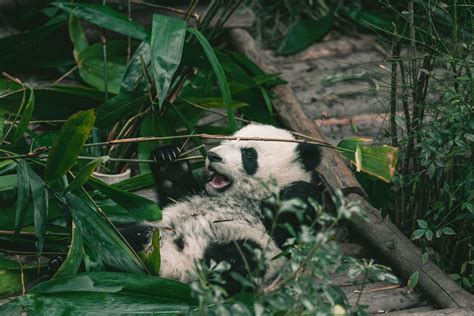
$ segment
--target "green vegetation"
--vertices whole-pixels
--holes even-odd
[[[284,82],[275,74],[266,74],[244,56],[226,49],[223,25],[241,1],[213,1],[203,16],[194,15],[194,7],[169,14],[154,14],[148,28],[130,19],[132,7],[115,2],[107,5],[56,1],[44,8],[29,8],[12,14],[10,22],[22,32],[0,39],[0,253],[0,296],[20,295],[0,308],[2,313],[19,313],[22,309],[36,313],[68,314],[78,312],[113,313],[151,312],[205,314],[283,314],[364,312],[364,306],[350,306],[342,293],[329,281],[332,271],[346,271],[350,276],[397,281],[383,266],[343,257],[334,240],[334,225],[354,215],[362,216],[358,205],[346,205],[340,193],[334,199],[337,211],[330,215],[314,204],[320,218],[309,227],[303,227],[284,254],[290,257],[277,290],[254,294],[243,293],[228,299],[220,281],[227,264],[206,266],[196,262],[197,281],[190,285],[156,277],[160,259],[159,251],[146,259],[134,252],[115,227],[122,225],[161,219],[161,211],[155,203],[132,192],[154,185],[149,168],[149,154],[159,144],[179,139],[190,143],[190,153],[200,151],[200,156],[187,155],[196,171],[203,165],[202,133],[229,135],[246,121],[277,124],[268,88]],[[467,289],[474,291],[474,160],[474,91],[472,51],[473,7],[468,1],[440,2],[409,1],[391,4],[368,1],[347,4],[343,1],[257,1],[249,2],[257,14],[256,34],[280,54],[294,54],[333,31],[340,31],[350,26],[390,41],[392,69],[389,146],[369,147],[359,138],[344,140],[337,149],[353,162],[364,184],[377,183],[378,192],[366,187],[375,206],[383,195],[385,213],[423,248],[423,258],[431,257]],[[110,186],[92,176],[94,171],[117,175],[131,168],[133,177]],[[235,276],[248,290],[260,290],[258,278]],[[272,202],[281,211],[301,212],[298,202],[282,206],[276,194]],[[47,271],[58,255],[64,258],[52,274]],[[396,106],[403,108],[403,116],[397,115]],[[211,112],[217,119],[203,120]],[[417,273],[409,281],[415,286]],[[158,245],[158,233],[152,239]],[[170,8],[158,7],[168,13]]]

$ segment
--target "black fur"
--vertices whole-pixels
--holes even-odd
[[[180,237],[177,237],[174,241],[175,244],[180,251],[182,251],[184,248],[184,240],[182,236],[178,236]]]
[[[258,161],[258,156],[257,151],[253,148],[249,147],[247,148],[243,148],[241,149],[242,161],[243,167],[247,174],[251,175],[255,174],[258,168],[258,164],[257,159]]]
[[[156,163],[151,163],[150,165],[155,182],[159,199],[160,207],[165,207],[171,200],[178,200],[188,195],[197,193],[199,190],[199,186],[192,173],[191,165],[186,161],[174,161],[179,157],[180,151],[179,146],[169,145],[157,147],[151,154],[150,159],[156,161]]]
[[[243,285],[232,277],[231,272],[236,273],[244,277],[246,277],[257,270],[258,262],[254,259],[253,249],[263,249],[253,241],[249,240],[234,240],[236,241],[225,243],[213,243],[208,246],[204,254],[204,262],[209,266],[212,260],[218,263],[224,261],[228,262],[230,265],[230,269],[221,275],[225,282],[224,288],[230,296],[243,291]]]
[[[302,214],[298,214],[298,209],[293,212],[283,212],[278,215],[272,237],[281,249],[283,245],[288,238],[293,237],[293,233],[297,233],[301,225],[310,225],[315,220],[316,216],[315,210],[309,202],[309,197],[321,204],[322,193],[318,191],[312,183],[302,181],[298,181],[290,184],[280,191],[280,201],[286,201],[294,199],[300,199],[304,204],[304,208],[301,210]],[[274,224],[272,219],[265,218],[263,222],[268,232],[270,232]],[[274,216],[276,215],[277,209],[273,210]],[[265,204],[265,207],[272,207],[266,204]]]
[[[296,150],[297,154],[303,165],[306,171],[313,171],[316,166],[320,163],[321,157],[321,152],[319,146],[312,144],[305,143],[301,143],[297,145]]]
[[[153,231],[153,227],[145,225],[135,224],[131,224],[131,225],[119,228],[118,229],[121,234],[127,241],[134,250],[138,252],[144,249],[147,244],[149,243],[152,231]]]

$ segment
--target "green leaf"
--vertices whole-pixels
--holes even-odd
[[[442,230],[444,235],[454,235],[456,234],[454,230],[452,228],[448,227],[444,227]]]
[[[48,294],[66,292],[79,292],[83,291],[115,293],[119,292],[124,293],[132,293],[179,300],[183,302],[191,304],[194,302],[191,296],[191,291],[189,285],[172,280],[147,275],[118,272],[90,272],[88,273],[80,273],[76,275],[60,278],[54,280],[43,282],[35,286],[31,291],[33,294]]]
[[[407,283],[407,288],[411,290],[413,290],[418,283],[419,277],[419,272],[418,270],[412,274],[409,278],[408,282]]]
[[[109,99],[104,103],[97,108],[97,126],[105,127],[109,127],[121,120],[129,116],[138,112],[145,101],[147,97],[142,94],[130,93],[123,92]]]
[[[237,124],[235,118],[234,112],[232,106],[232,99],[228,81],[227,82],[226,76],[223,69],[216,56],[213,49],[207,40],[204,36],[199,30],[192,28],[188,28],[188,31],[195,36],[198,41],[201,45],[207,58],[209,61],[214,72],[216,76],[223,99],[227,110],[227,114],[229,122],[229,126],[232,131],[235,131],[237,128]]]
[[[25,105],[23,109],[23,103],[20,107],[19,112],[22,117],[18,124],[18,126],[16,129],[15,133],[12,138],[11,143],[14,144],[21,138],[27,129],[28,127],[29,122],[33,114],[34,109],[35,105],[35,97],[34,90],[28,86],[29,96],[28,100]]]
[[[77,158],[91,131],[94,124],[95,118],[93,110],[79,112],[71,116],[64,124],[53,146],[49,153],[46,166],[45,177],[47,181],[50,181],[64,175],[75,165]]]
[[[419,229],[415,230],[412,234],[411,239],[414,240],[420,239],[421,237],[425,235],[426,229]]]
[[[1,269],[0,272],[0,295],[7,296],[15,294],[21,291],[22,287],[21,278],[21,272],[17,270],[5,270]],[[0,308],[0,314],[2,311]],[[7,315],[6,313],[2,315]]]
[[[426,231],[425,236],[429,242],[430,241],[433,239],[433,231],[429,229],[427,230]]]
[[[149,187],[154,185],[154,181],[153,176],[149,173],[147,174],[143,174],[137,175],[128,179],[126,179],[118,183],[113,184],[112,187],[127,191],[134,191]]]
[[[317,41],[322,39],[331,29],[334,23],[334,16],[332,12],[316,20],[308,18],[298,20],[295,24],[290,27],[285,37],[277,50],[278,53],[284,55],[292,54],[302,50]]]
[[[79,60],[78,64],[79,68],[79,74],[86,83],[94,87],[100,91],[105,91],[104,65],[103,48],[101,43],[96,43],[83,50],[79,55]],[[120,85],[126,69],[126,52],[128,44],[127,41],[111,41],[107,43],[107,65],[106,69],[107,81],[107,86],[109,93],[118,94],[120,90]]]
[[[71,242],[68,253],[64,261],[53,277],[53,279],[60,278],[68,276],[73,275],[77,272],[81,264],[83,257],[84,250],[83,241],[81,234],[78,228],[74,224],[72,227]]]
[[[0,176],[0,201],[3,201],[12,199],[16,196],[17,182],[17,175],[13,174],[14,175],[8,175]]]
[[[24,220],[31,194],[30,187],[30,181],[27,163],[26,160],[23,159],[18,162],[17,171],[17,202],[15,222],[15,236],[19,233],[23,225]]]
[[[184,42],[186,31],[186,21],[167,16],[155,14],[153,17],[151,40],[151,62],[160,109],[165,100],[173,77],[180,63],[182,55]]]
[[[150,67],[151,63],[151,49],[150,40],[151,39],[147,38],[143,40],[134,53],[127,67],[121,82],[121,91],[132,92],[140,92],[146,90],[147,86],[147,79],[145,73],[146,70],[150,75],[152,71]]]
[[[74,47],[73,54],[77,64],[80,61],[79,56],[85,49],[89,47],[89,43],[81,26],[80,21],[76,16],[70,15],[68,23],[69,35]]]
[[[31,190],[31,194],[33,202],[34,210],[34,224],[35,234],[38,240],[37,243],[37,248],[40,256],[43,249],[44,243],[45,243],[46,225],[48,218],[48,193],[46,185],[42,179],[32,168],[27,165],[27,167],[29,174],[29,182]]]
[[[427,229],[428,227],[428,223],[426,221],[422,220],[417,220],[417,223],[420,228]]]
[[[423,264],[426,263],[429,258],[429,256],[428,252],[424,252],[421,258],[422,258],[422,262]]]
[[[156,221],[161,220],[162,213],[160,209],[156,203],[147,199],[143,197],[117,188],[106,184],[101,181],[94,178],[92,178],[87,182],[93,187],[101,192],[119,205],[126,209],[139,221],[147,220],[148,221]]]
[[[66,193],[66,199],[71,208],[73,220],[79,229],[83,238],[85,247],[94,251],[102,262],[115,269],[122,271],[132,272],[142,274],[143,272],[143,265],[137,257],[119,236],[112,226],[99,215],[97,211],[93,209],[80,198],[70,193]]]
[[[86,183],[92,174],[100,164],[105,162],[109,160],[109,156],[103,156],[95,159],[90,162],[80,170],[76,177],[69,185],[66,189],[66,192],[74,191],[79,188]]]
[[[150,272],[155,275],[159,275],[160,267],[161,263],[160,246],[160,234],[158,229],[155,229],[152,234],[151,241],[151,252],[147,250],[142,252],[141,256],[145,264]]]
[[[398,148],[384,145],[382,146],[370,146],[364,145],[370,139],[354,137],[356,138],[348,138],[341,141],[337,146],[338,151],[353,163],[356,164],[355,154],[359,145],[360,147],[359,151],[361,159],[359,158],[361,163],[360,167],[361,171],[373,176],[387,183],[391,181],[391,179],[395,172],[398,158]]]
[[[56,2],[51,5],[53,5],[67,12],[68,13],[86,21],[121,34],[142,40],[149,34],[147,30],[138,24],[128,19],[128,17],[114,10],[107,6],[82,3]]]

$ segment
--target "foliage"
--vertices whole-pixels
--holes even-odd
[[[225,282],[221,275],[228,270],[229,266],[224,263],[217,264],[213,263],[209,266],[199,262],[196,269],[197,279],[191,286],[194,295],[200,304],[198,314],[213,315],[272,315],[276,314],[287,315],[298,315],[313,314],[324,315],[339,314],[343,315],[351,313],[355,315],[365,314],[364,307],[358,305],[359,299],[353,307],[347,301],[344,295],[338,287],[331,284],[331,273],[338,272],[345,272],[351,279],[363,275],[365,280],[387,280],[395,283],[399,281],[384,267],[370,262],[344,257],[338,248],[334,238],[334,228],[340,221],[349,219],[355,216],[364,216],[357,203],[346,203],[340,191],[333,200],[336,205],[337,210],[334,215],[324,212],[319,204],[312,204],[319,216],[310,226],[301,225],[301,233],[295,233],[294,238],[289,239],[286,254],[287,259],[277,281],[269,288],[262,290],[259,271],[251,271],[248,277],[233,274],[236,282],[241,282],[242,286],[251,289],[260,294],[255,296],[241,294],[226,300],[226,294],[222,286]],[[278,200],[278,195],[274,194],[269,205],[278,205],[277,212],[269,211],[274,221],[282,212],[295,212],[302,211],[300,201],[292,200],[284,203]],[[261,251],[254,250],[255,259],[259,262],[256,267],[265,267],[265,260]]]
[[[405,7],[386,2],[398,17],[396,31],[392,36],[391,122],[390,133],[392,145],[400,146],[400,161],[394,181],[395,197],[394,210],[391,214],[398,225],[423,247],[425,260],[429,256],[454,275],[465,288],[473,290],[474,270],[470,264],[474,222],[473,202],[474,192],[473,136],[474,132],[474,83],[472,72],[472,40],[474,8],[469,1],[459,1],[449,4],[439,1],[424,2],[420,1],[409,1]],[[404,116],[395,115],[397,106],[403,109]],[[406,44],[407,50],[400,50]]]

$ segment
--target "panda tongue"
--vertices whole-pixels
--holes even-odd
[[[219,189],[226,187],[229,183],[229,181],[222,175],[218,173],[214,173],[214,174],[210,182],[213,187]]]

